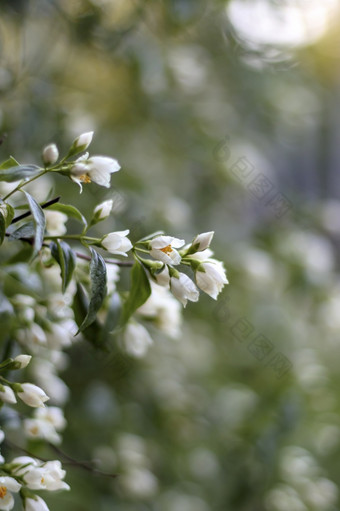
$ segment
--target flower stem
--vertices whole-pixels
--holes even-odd
[[[48,170],[44,169],[44,170],[34,177],[30,179],[27,181],[21,182],[16,188],[6,195],[3,199],[3,201],[5,201],[11,196],[18,191],[24,186],[25,186],[30,183],[42,176],[48,172]]]

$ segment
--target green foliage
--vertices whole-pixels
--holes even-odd
[[[150,284],[149,279],[144,268],[142,264],[136,261],[131,271],[131,288],[127,299],[124,304],[122,313],[121,324],[123,327],[135,311],[145,303],[151,293],[151,288]]]
[[[79,332],[83,331],[95,321],[97,313],[99,310],[105,298],[107,290],[106,285],[106,265],[102,256],[90,246],[91,254],[90,272],[91,288],[90,299],[87,313],[80,326],[79,327]]]
[[[32,214],[34,226],[34,234],[33,251],[32,258],[36,256],[39,252],[42,247],[44,240],[45,228],[46,222],[44,213],[42,209],[35,199],[27,192],[25,190],[24,193],[28,202],[30,210]]]
[[[71,248],[66,242],[57,240],[56,242],[51,242],[50,246],[52,255],[59,265],[61,270],[62,286],[62,291],[64,294],[66,290],[72,279],[73,273],[75,269],[76,265],[76,256],[74,252]]]

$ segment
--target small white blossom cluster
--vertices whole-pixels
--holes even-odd
[[[212,258],[213,253],[209,247],[213,237],[213,231],[197,235],[191,244],[185,246],[185,241],[171,236],[159,235],[149,240],[142,241],[139,245],[146,247],[141,250],[148,252],[155,261],[142,259],[145,266],[149,269],[154,280],[150,282],[152,291],[150,297],[137,311],[138,315],[143,319],[152,320],[155,325],[162,331],[173,337],[178,337],[181,318],[177,300],[185,307],[188,301],[197,302],[199,298],[199,288],[215,299],[228,282],[223,264],[219,261]],[[143,357],[152,343],[152,339],[147,329],[135,319],[127,325],[124,336],[125,349],[131,355],[138,357]],[[196,283],[185,273],[179,271],[173,267],[181,264],[188,266],[194,271]],[[138,245],[134,248],[138,251]],[[170,291],[176,300],[172,298]]]
[[[199,288],[216,300],[224,285],[228,283],[225,270],[221,262],[212,258],[213,253],[209,248],[214,232],[207,232],[196,236],[192,243],[178,251],[177,249],[184,246],[186,241],[169,236],[158,236],[149,241],[149,245],[150,255],[155,259],[164,263],[164,267],[161,272],[155,275],[155,279],[159,285],[169,286],[174,296],[185,306],[188,300],[195,302],[199,299]],[[179,272],[172,267],[181,263],[191,266],[195,273],[196,285],[185,273]]]

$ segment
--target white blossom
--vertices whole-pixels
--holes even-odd
[[[0,510],[7,511],[11,510],[14,506],[14,499],[11,492],[17,493],[21,488],[21,484],[16,481],[13,477],[3,476],[0,479]]]
[[[48,210],[45,210],[46,225],[46,229],[51,236],[60,236],[66,233],[67,229],[65,225],[68,219],[67,215],[59,211]]]
[[[34,416],[30,419],[25,419],[23,423],[26,436],[33,439],[45,439],[54,444],[60,444],[61,438],[58,432],[63,430],[67,424],[62,410],[58,407],[51,406],[53,407],[37,408],[34,412]]]
[[[59,152],[57,147],[56,144],[48,144],[43,150],[42,156],[44,164],[48,165],[56,163],[59,157]]]
[[[177,338],[180,334],[180,328],[182,320],[182,308],[177,299],[176,300],[170,292],[170,290],[151,281],[151,286],[152,292],[150,296],[142,306],[138,308],[137,312],[149,320],[152,319],[157,327],[163,332],[173,338]]]
[[[125,348],[128,353],[133,356],[139,358],[143,357],[146,353],[149,347],[153,342],[151,337],[149,333],[144,326],[139,323],[132,322],[127,325],[125,330],[124,335]]]
[[[126,252],[132,249],[132,244],[130,240],[126,237],[130,232],[128,229],[123,231],[118,231],[110,233],[103,237],[101,241],[102,247],[112,254],[127,256]]]
[[[19,362],[20,364],[20,369],[23,369],[27,367],[30,362],[32,358],[32,356],[24,354],[23,354],[16,356],[14,359],[15,362]]]
[[[216,300],[218,295],[226,283],[228,285],[228,279],[227,281],[225,270],[222,263],[218,261],[214,260],[209,260],[211,261],[202,262],[197,271],[196,272],[196,280],[198,287],[209,295]]]
[[[183,273],[179,273],[178,279],[176,276],[172,276],[170,280],[170,287],[173,294],[183,305],[185,307],[187,304],[188,299],[193,302],[197,302],[199,298],[199,292],[197,288],[191,279],[187,275]]]
[[[185,241],[180,239],[169,236],[165,236],[161,235],[153,239],[149,242],[150,246],[150,253],[152,257],[167,264],[172,265],[178,265],[181,261],[181,257],[176,248],[180,248],[184,245]]]
[[[25,511],[49,511],[49,509],[45,501],[39,496],[36,496],[33,498],[30,497],[25,499],[24,508]]]
[[[13,391],[9,386],[5,385],[0,385],[0,400],[8,404],[13,404],[17,402],[15,395]]]
[[[62,469],[60,460],[54,460],[39,464],[28,468],[23,477],[28,488],[32,490],[39,490],[44,489],[49,491],[64,490],[70,489],[69,485],[63,481],[66,474],[66,471]]]
[[[159,286],[168,287],[170,283],[170,277],[168,267],[165,265],[162,271],[154,275],[154,279],[155,278],[157,283]]]
[[[202,233],[196,236],[191,245],[195,250],[196,252],[200,252],[205,250],[209,247],[213,237],[214,233],[214,231],[203,233]]]
[[[71,179],[77,183],[82,188],[81,183],[89,183],[92,181],[99,185],[106,187],[110,187],[110,175],[120,170],[120,166],[117,160],[103,156],[95,156],[89,157],[88,153],[75,160],[75,164],[71,167],[70,175]]]
[[[43,439],[53,444],[58,444],[61,442],[61,438],[52,424],[46,421],[38,419],[32,418],[34,419],[23,419],[23,426],[26,437],[32,439]]]
[[[113,204],[113,200],[111,199],[103,202],[97,205],[94,210],[94,215],[98,220],[102,220],[108,217],[110,214],[112,210]]]
[[[45,406],[44,402],[48,400],[49,398],[43,390],[38,386],[31,383],[25,383],[21,384],[21,390],[17,393],[19,398],[29,406],[34,407],[41,407]]]
[[[5,435],[2,429],[0,427],[0,443],[2,443],[4,441],[5,437]],[[5,462],[4,458],[0,453],[0,464],[4,463]]]
[[[81,151],[86,150],[92,141],[94,131],[92,131],[81,134],[79,137],[77,137],[73,143],[73,146],[78,149],[83,150]]]

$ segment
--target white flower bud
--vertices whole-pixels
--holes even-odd
[[[5,385],[0,385],[0,400],[4,402],[4,403],[13,404],[17,402],[15,395],[13,391],[9,386]]]
[[[199,298],[199,292],[197,288],[190,278],[184,273],[179,273],[179,277],[172,276],[170,280],[170,287],[173,294],[183,305],[185,307],[188,300],[193,302],[197,302]]]
[[[92,130],[91,132],[87,132],[80,135],[74,142],[74,146],[79,149],[80,149],[85,151],[92,141],[93,135],[94,132]]]
[[[95,207],[94,211],[94,215],[97,220],[102,220],[106,218],[110,215],[113,205],[113,200],[106,200],[100,204]]]
[[[34,407],[44,407],[43,403],[49,399],[45,392],[39,387],[33,384],[29,383],[24,383],[20,385],[22,390],[17,392],[19,398],[29,406]]]
[[[14,358],[14,362],[15,361],[20,363],[20,368],[18,369],[22,369],[26,367],[27,367],[30,362],[33,356],[22,354]]]
[[[224,285],[228,283],[225,270],[222,263],[218,261],[214,260],[210,260],[202,263],[196,272],[196,282],[199,288],[201,289],[214,299],[216,300],[218,295],[224,286]]]
[[[103,238],[101,242],[102,247],[112,254],[127,256],[126,252],[132,248],[132,244],[126,236],[129,234],[129,229],[124,231],[119,231],[110,233]]]
[[[212,239],[214,235],[214,231],[203,233],[202,233],[196,236],[192,243],[192,247],[195,248],[195,251],[202,251],[207,249],[210,245]]]
[[[133,356],[137,358],[141,358],[145,355],[147,351],[149,346],[153,343],[152,339],[149,333],[144,326],[139,323],[129,323],[126,328],[124,335],[125,348],[128,353]]]
[[[59,211],[45,210],[46,225],[46,229],[51,236],[61,236],[67,232],[65,224],[68,219],[67,215]]]
[[[42,156],[43,162],[47,165],[55,164],[59,157],[59,152],[57,147],[56,144],[48,144],[43,150]]]
[[[27,511],[49,511],[49,509],[45,501],[39,496],[35,496],[35,498],[31,498],[31,497],[25,499],[24,510]]]
[[[156,237],[150,241],[150,253],[152,257],[166,264],[173,265],[181,264],[181,257],[176,248],[180,248],[184,245],[185,241],[180,239],[169,236],[160,235]]]

